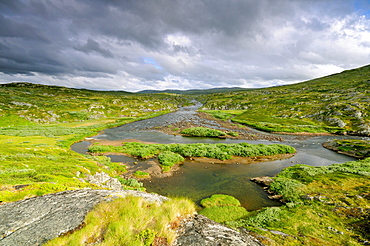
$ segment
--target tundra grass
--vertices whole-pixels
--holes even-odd
[[[92,244],[105,245],[130,245],[135,246],[148,245],[152,245],[156,238],[160,238],[165,239],[170,246],[176,238],[175,226],[180,218],[192,215],[195,211],[195,207],[194,203],[187,199],[179,198],[173,198],[166,201],[160,205],[156,203],[151,203],[139,197],[128,197],[117,199],[111,202],[99,204],[86,216],[83,228],[68,235],[57,238],[48,242],[46,246],[59,245],[88,245]]]
[[[230,227],[244,227],[268,238],[262,242],[268,245],[363,245],[365,241],[369,241],[370,201],[370,158],[363,160],[332,165],[325,167],[313,167],[302,165],[297,165],[284,169],[275,179],[277,183],[273,182],[269,189],[285,196],[286,206],[266,208],[254,215],[243,219],[224,222]]]
[[[127,171],[125,166],[121,164],[111,162],[109,158],[105,157],[91,157],[81,155],[69,149],[71,144],[84,138],[96,134],[103,129],[123,124],[125,120],[116,122],[96,120],[97,121],[66,123],[62,125],[58,124],[41,125],[39,124],[31,124],[19,126],[0,127],[0,163],[0,184],[1,188],[0,193],[0,201],[7,202],[18,200],[32,196],[42,195],[71,189],[86,188],[99,188],[98,186],[79,181],[89,175],[93,175],[97,172],[103,171],[113,177],[118,177]],[[139,118],[132,118],[128,121],[133,121],[155,116],[164,112],[157,112],[153,113],[149,113]],[[127,187],[131,189],[137,189],[134,187]]]
[[[198,96],[198,100],[204,103],[202,109],[215,111],[210,113],[217,118],[224,120],[231,120],[238,123],[245,124],[264,131],[273,132],[297,132],[320,133],[336,133],[340,134],[345,133],[356,135],[368,135],[367,127],[370,122],[370,108],[368,107],[370,94],[369,78],[370,72],[370,65],[359,68],[345,71],[340,73],[304,82],[290,85],[235,92],[219,93]],[[240,111],[235,114],[234,110]]]

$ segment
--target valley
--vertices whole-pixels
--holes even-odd
[[[238,200],[245,211],[237,216],[231,212],[230,217],[220,219],[220,211],[226,211],[225,205],[216,204],[210,217],[231,228],[249,231],[265,245],[363,245],[369,242],[370,180],[369,138],[370,134],[370,65],[329,76],[292,85],[259,89],[215,91],[188,93],[131,93],[115,91],[96,91],[23,83],[0,84],[0,208],[24,199],[73,190],[90,189],[110,189],[105,183],[91,182],[97,173],[104,173],[125,190],[153,192],[170,197],[184,197],[183,201],[177,200],[170,206],[178,208],[185,199],[189,207],[176,213],[192,214],[196,209],[200,215],[204,209],[200,201],[215,194],[231,195]],[[258,154],[246,156],[254,161],[243,163],[235,158],[237,152],[225,152],[228,147],[242,144]],[[176,154],[177,161],[173,165],[160,163],[159,156],[164,150]],[[274,180],[265,190],[249,180],[257,176],[268,176]],[[168,238],[168,242],[173,242],[175,234],[159,234],[160,227],[147,227],[138,231]],[[222,137],[189,135],[185,130],[202,126],[203,131],[217,133]],[[156,173],[165,173],[175,167],[172,174],[159,177],[145,171],[149,165],[157,165]],[[130,142],[132,149],[124,155],[117,155],[124,142]],[[90,145],[97,149],[109,146],[109,151],[97,151],[98,155],[90,155],[87,151]],[[262,151],[262,146],[270,151],[272,156],[280,154],[292,154],[286,157],[269,160],[267,151]],[[203,154],[184,154],[192,146]],[[275,152],[274,145],[290,150],[286,152]],[[267,197],[272,194],[279,196],[279,200],[272,200]],[[8,236],[7,232],[2,232],[0,242]],[[322,143],[331,143],[329,148],[323,148]],[[174,158],[173,154],[166,153],[168,159]],[[223,146],[221,150],[216,150],[216,146]],[[132,142],[152,143],[147,145]],[[175,152],[179,149],[183,148],[183,152]]]

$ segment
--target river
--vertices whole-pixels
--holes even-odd
[[[236,197],[247,210],[254,210],[269,206],[279,206],[279,202],[270,200],[261,187],[253,183],[248,179],[258,176],[274,176],[284,168],[297,164],[306,164],[312,166],[322,166],[356,160],[355,158],[337,153],[322,147],[322,143],[333,139],[358,138],[351,136],[319,136],[306,138],[290,135],[279,135],[285,141],[253,140],[222,139],[185,137],[170,135],[154,130],[148,130],[158,127],[171,125],[180,122],[190,122],[207,127],[223,129],[216,121],[200,119],[195,112],[201,104],[191,106],[182,108],[175,112],[149,119],[135,122],[114,128],[105,130],[93,138],[100,140],[121,140],[134,139],[147,142],[166,143],[236,143],[245,142],[255,144],[269,144],[280,143],[290,145],[296,148],[297,152],[292,158],[280,160],[247,164],[234,163],[225,165],[208,163],[201,163],[193,161],[186,161],[172,176],[163,178],[154,178],[142,181],[148,192],[153,192],[167,196],[178,196],[187,197],[197,202],[214,194],[226,194]],[[86,149],[90,143],[86,140],[73,145],[71,149],[85,155]],[[131,166],[137,160],[123,156],[110,156],[113,161],[126,163]],[[247,129],[257,134],[266,134],[253,129]],[[142,166],[146,162],[140,162]]]

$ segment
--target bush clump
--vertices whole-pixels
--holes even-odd
[[[159,154],[158,157],[159,162],[162,167],[164,171],[168,171],[173,165],[178,164],[184,161],[185,160],[180,154],[169,151],[164,151]]]
[[[296,152],[295,148],[287,145],[279,144],[273,144],[269,145],[259,144],[257,145],[245,143],[231,144],[209,144],[205,143],[187,144],[148,144],[132,142],[128,142],[121,146],[109,148],[109,146],[103,146],[100,148],[96,145],[89,147],[89,152],[98,153],[113,152],[114,149],[118,153],[123,153],[141,158],[149,158],[157,156],[166,151],[168,151],[179,154],[183,157],[202,157],[213,158],[221,160],[227,160],[232,159],[233,156],[247,157],[275,155],[280,154],[292,154]],[[175,157],[173,154],[165,154],[166,158],[162,156],[164,160],[180,157]]]

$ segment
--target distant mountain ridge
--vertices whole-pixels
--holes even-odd
[[[143,90],[136,93],[143,94],[150,94],[165,93],[180,94],[187,95],[206,94],[222,93],[231,92],[241,91],[250,90],[255,90],[251,88],[231,87],[224,87],[220,88],[202,89],[178,90],[171,89],[161,90]]]

